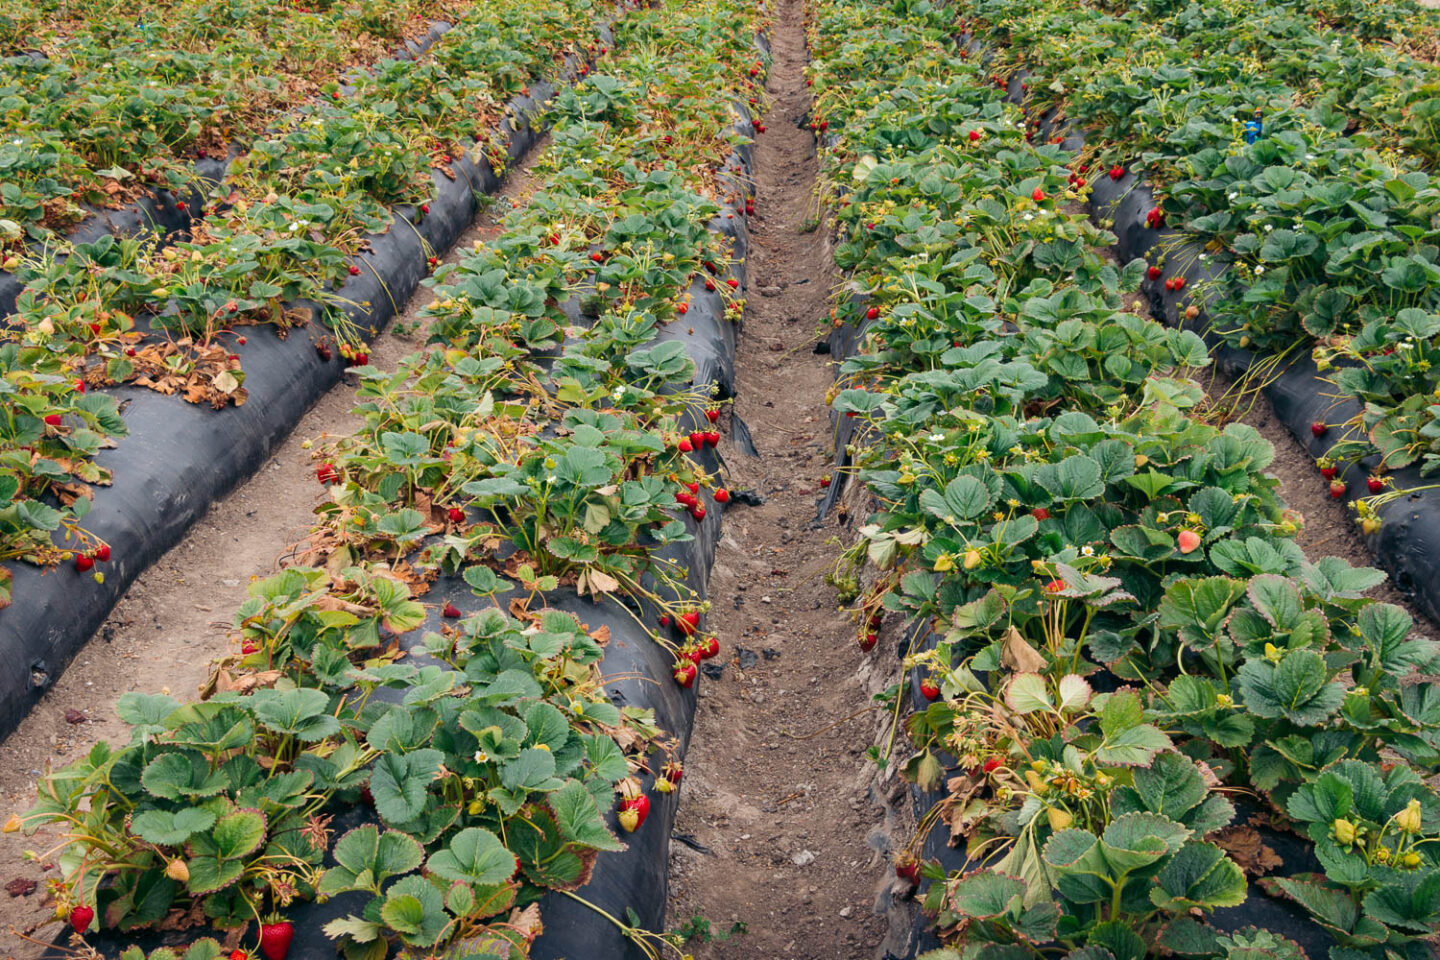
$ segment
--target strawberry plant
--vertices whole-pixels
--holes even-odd
[[[178,906],[221,928],[259,926],[255,948],[270,960],[282,960],[294,931],[285,909],[296,901],[359,893],[356,908],[324,928],[348,957],[389,951],[525,956],[541,925],[537,902],[550,890],[579,898],[600,854],[624,848],[604,818],[613,809],[623,832],[651,829],[644,774],[664,793],[680,783],[677,743],[660,731],[651,711],[612,702],[600,669],[609,634],[545,604],[557,592],[655,602],[671,626],[653,634],[695,678],[697,661],[719,653],[719,640],[698,634],[703,606],[663,546],[692,536],[679,508],[702,520],[701,490],[720,483],[683,453],[677,439],[715,407],[709,384],[690,386],[696,365],[662,326],[691,282],[726,261],[727,246],[706,228],[719,211],[719,172],[738,140],[728,102],[754,60],[755,11],[726,1],[634,11],[618,24],[607,75],[584,82],[575,101],[557,101],[555,142],[538,166],[534,202],[508,216],[497,239],[438,276],[431,346],[389,370],[360,366],[359,431],[318,451],[317,480],[330,491],[308,550],[278,575],[255,582],[233,621],[238,652],[218,661],[198,704],[132,694],[122,704],[133,735],[123,748],[101,743],[80,763],[49,773],[24,828],[57,822],[67,834],[56,893],[63,906],[107,932],[154,926]],[[683,94],[692,136],[641,170],[634,159]],[[439,603],[440,627],[415,638],[428,613],[419,599],[440,576],[458,574],[484,604]],[[648,951],[684,940],[610,918]],[[368,822],[335,837],[331,819],[365,803]],[[618,107],[598,118],[573,105],[592,96]],[[582,327],[565,303],[593,322]]]
[[[972,858],[963,877],[919,865],[945,947],[926,957],[993,956],[1302,955],[1296,943],[1252,929],[1222,935],[1205,917],[1257,894],[1216,839],[1235,814],[1226,792],[1255,791],[1273,822],[1297,824],[1324,873],[1280,872],[1265,888],[1304,907],[1349,958],[1407,951],[1433,930],[1430,778],[1438,769],[1429,704],[1436,651],[1400,609],[1365,596],[1384,576],[1330,557],[1307,558],[1292,539],[1302,521],[1276,497],[1271,446],[1249,427],[1220,424],[1190,375],[1209,360],[1202,341],[1125,311],[1128,291],[1167,270],[1109,259],[1114,238],[1051,200],[1082,197],[1095,150],[1078,160],[1036,136],[1040,108],[1076,111],[1109,149],[1176,176],[1148,223],[1227,233],[1207,251],[1245,285],[1211,312],[1244,321],[1250,345],[1309,323],[1329,350],[1351,350],[1361,283],[1388,290],[1385,308],[1363,313],[1361,346],[1423,397],[1428,310],[1393,291],[1423,292],[1425,267],[1407,254],[1422,230],[1382,253],[1343,288],[1333,282],[1345,231],[1389,227],[1365,215],[1406,204],[1429,187],[1408,169],[1355,177],[1349,161],[1379,162],[1368,140],[1346,141],[1335,101],[1309,104],[1311,126],[1298,124],[1295,106],[1265,110],[1252,144],[1204,117],[1242,116],[1332,54],[1294,39],[1314,29],[1281,3],[1252,19],[1230,11],[1143,4],[1135,10],[978,0],[963,9],[996,44],[985,67],[951,47],[953,11],[822,2],[813,38],[818,113],[831,121],[823,168],[840,238],[835,255],[859,297],[837,304],[833,322],[855,326],[857,350],[844,361],[831,406],[862,425],[848,453],[874,507],[831,579],[852,593],[867,639],[884,609],[906,615],[915,641],[902,651],[919,690],[908,717],[897,686],[883,696],[894,712],[901,770],[937,801],[896,870],[907,869],[930,827],[943,821]],[[1384,418],[1386,382],[1335,351],[1337,383],[1373,399],[1366,417]],[[1225,58],[1189,56],[1221,37],[1267,66],[1241,79]],[[1022,60],[1055,82],[1029,79],[1026,110],[1003,103],[1004,76]],[[1347,460],[1390,437],[1319,423]],[[1385,194],[1327,222],[1287,207],[1345,203],[1371,189]],[[1381,54],[1368,38],[1337,37],[1338,58],[1358,66]],[[1305,305],[1284,285],[1304,274]],[[1250,197],[1249,220],[1224,212]],[[1350,29],[1340,10],[1325,31]]]

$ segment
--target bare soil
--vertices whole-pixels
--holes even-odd
[[[830,470],[833,442],[825,395],[834,378],[828,357],[813,354],[817,327],[826,315],[836,279],[824,231],[804,232],[814,223],[817,165],[812,137],[802,126],[811,100],[801,72],[806,60],[801,0],[783,0],[775,11],[766,133],[758,137],[745,326],[739,342],[736,413],[748,424],[760,456],[754,459],[725,443],[731,489],[751,489],[765,498],[764,505],[728,508],[710,587],[710,624],[727,648],[722,676],[702,678],[696,724],[686,764],[671,860],[669,926],[673,929],[702,916],[718,934],[740,921],[749,932],[706,945],[699,937],[688,947],[699,958],[806,958],[834,960],[872,956],[885,933],[885,920],[874,912],[878,888],[889,875],[879,809],[869,795],[875,768],[861,754],[871,741],[876,717],[867,713],[806,738],[867,704],[878,675],[899,669],[888,643],[865,655],[857,646],[855,625],[836,608],[836,594],[823,580],[838,552],[830,539],[846,535],[836,514],[813,527],[822,476]]]
[[[35,781],[48,763],[57,767],[73,762],[99,740],[126,741],[129,729],[116,717],[115,702],[125,692],[168,693],[181,699],[194,697],[208,673],[210,659],[227,651],[231,615],[246,597],[250,582],[278,572],[281,560],[309,535],[314,510],[324,497],[305,442],[356,430],[354,377],[349,377],[311,408],[279,450],[242,487],[214,505],[182,541],[136,581],[103,626],[0,749],[0,820],[26,809],[35,799]],[[21,859],[25,850],[45,851],[59,842],[57,832],[44,830],[29,838],[17,833],[0,835],[0,909],[0,956],[24,960],[42,955],[42,945],[6,933],[11,930],[47,944],[60,931],[47,900],[45,879],[53,866]],[[434,298],[423,286],[412,297],[401,314],[370,348],[371,363],[389,369],[422,346],[419,311]],[[496,234],[498,216],[524,196],[531,181],[527,171],[545,141],[511,170],[494,203],[461,237],[444,261],[455,262],[477,241]],[[39,885],[29,891],[27,879]]]

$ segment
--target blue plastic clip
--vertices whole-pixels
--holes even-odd
[[[1247,145],[1253,145],[1257,139],[1263,136],[1263,126],[1262,111],[1257,108],[1253,119],[1246,122],[1244,135]]]

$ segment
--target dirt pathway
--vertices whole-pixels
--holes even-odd
[[[760,458],[724,446],[732,489],[753,489],[766,499],[762,506],[728,509],[710,588],[710,624],[729,654],[721,676],[703,679],[672,852],[669,927],[676,928],[701,915],[717,934],[742,921],[749,932],[724,942],[691,942],[696,957],[839,960],[872,956],[883,935],[883,920],[872,912],[885,857],[866,843],[881,815],[867,796],[874,769],[862,756],[875,722],[869,717],[849,721],[813,739],[799,739],[867,703],[870,673],[897,665],[884,644],[867,657],[824,578],[837,551],[825,542],[840,532],[833,515],[819,530],[809,528],[833,447],[824,397],[834,377],[826,358],[812,354],[817,323],[828,311],[834,268],[823,232],[801,232],[816,210],[811,196],[818,168],[810,135],[801,125],[811,100],[801,72],[806,60],[801,0],[782,0],[776,13],[769,92],[773,102],[755,153],[757,216],[753,218],[746,321],[739,345],[736,412],[750,427]]]
[[[214,505],[182,541],[136,581],[101,628],[13,734],[0,745],[0,819],[27,808],[35,798],[35,781],[47,762],[59,767],[74,761],[100,739],[124,742],[129,732],[116,716],[115,703],[124,692],[168,692],[181,699],[194,697],[213,657],[227,651],[227,634],[234,610],[245,600],[250,580],[277,573],[280,559],[309,534],[314,509],[323,497],[305,441],[352,432],[361,423],[353,414],[356,380],[353,375],[318,401],[274,455],[248,482]],[[41,948],[8,936],[9,927],[46,941],[55,935],[43,881],[50,867],[21,860],[24,850],[46,850],[56,839],[44,830],[33,837],[0,834],[0,931],[0,957],[22,959],[40,956]],[[392,370],[400,359],[423,346],[416,336],[420,310],[433,299],[428,288],[419,288],[401,314],[370,348],[372,364]],[[544,145],[545,140],[509,173],[495,203],[460,238],[445,260],[454,263],[474,242],[499,232],[494,221],[529,192],[529,167]]]

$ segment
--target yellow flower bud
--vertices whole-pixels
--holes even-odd
[[[1335,840],[1342,846],[1349,846],[1355,842],[1357,831],[1355,824],[1347,819],[1336,819],[1332,824]]]
[[[1396,814],[1395,819],[1397,825],[1401,831],[1407,834],[1420,833],[1422,820],[1420,803],[1418,799],[1411,799],[1405,809]]]

